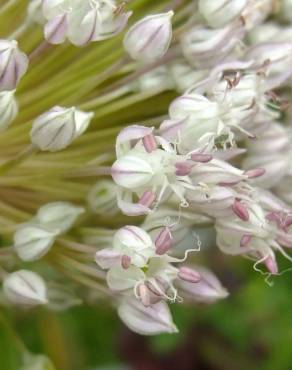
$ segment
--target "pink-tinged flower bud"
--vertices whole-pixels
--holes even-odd
[[[156,150],[158,146],[154,135],[152,134],[151,134],[142,138],[142,141],[146,151],[149,153],[150,153],[155,150]]]
[[[86,130],[89,125],[90,121],[93,116],[93,113],[89,113],[78,110],[75,107],[67,108],[56,106],[40,116],[34,121],[30,134],[32,143],[42,151],[49,151],[53,152],[61,150],[65,148],[69,145]]]
[[[123,301],[118,308],[118,312],[119,316],[124,323],[126,325],[132,330],[137,333],[143,335],[155,335],[163,333],[174,333],[178,332],[178,331],[174,323],[173,323],[170,311],[166,303],[161,301],[148,307],[144,306],[139,300],[134,298],[130,298]]]
[[[244,221],[248,221],[249,219],[249,213],[247,208],[240,200],[236,199],[235,198],[233,205],[232,204],[232,209],[237,216]]]
[[[243,10],[246,6],[249,0],[215,0],[217,1],[211,0],[199,0],[199,10],[200,12],[206,20],[209,26],[215,28],[219,28],[224,26],[228,24],[236,18],[240,16]]]
[[[173,244],[173,239],[170,228],[168,227],[164,227],[157,237],[155,241],[156,250],[156,254],[161,255],[165,254],[171,248]]]
[[[174,14],[173,11],[168,11],[170,12],[147,16],[131,27],[125,36],[124,41],[124,46],[126,50],[133,59],[143,62],[151,62],[160,59],[168,50],[172,37],[172,28],[171,19]]]
[[[175,165],[176,170],[175,173],[178,176],[185,176],[189,175],[192,169],[193,164],[186,161],[182,162],[176,162]]]
[[[212,303],[220,299],[227,298],[228,294],[227,290],[222,286],[220,282],[214,274],[210,271],[200,266],[194,266],[195,270],[200,276],[200,280],[195,283],[190,282],[179,279],[177,282],[179,289],[180,294],[187,300],[206,303]]]
[[[184,266],[179,269],[178,276],[181,280],[186,281],[192,283],[197,283],[201,280],[201,276],[200,273],[193,269]]]
[[[12,41],[2,39],[0,42],[0,91],[9,90],[14,90],[17,86],[19,82],[22,77],[26,72],[28,67],[28,57],[24,53],[19,50],[17,41],[14,40]]]
[[[8,275],[4,280],[3,285],[4,293],[7,298],[11,303],[30,306],[33,306],[47,303],[47,289],[44,280],[37,274],[31,271],[25,270],[19,270]]]

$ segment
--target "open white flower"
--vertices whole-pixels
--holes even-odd
[[[86,44],[93,41],[103,40],[114,36],[124,29],[132,12],[124,12],[123,9],[118,7],[115,0],[57,0],[53,2],[50,0],[43,0],[43,16],[48,20],[44,30],[47,41],[53,44],[59,44],[63,42],[68,38],[71,43],[78,46]]]

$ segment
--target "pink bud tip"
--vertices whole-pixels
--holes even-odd
[[[191,156],[191,159],[196,162],[206,163],[212,160],[213,156],[210,154],[197,153],[193,153]]]
[[[153,204],[156,199],[156,194],[150,191],[145,191],[139,200],[139,204],[143,205],[144,206],[149,207]]]
[[[179,278],[185,281],[192,283],[198,283],[201,279],[201,275],[196,271],[187,267],[182,267],[179,269],[178,276]]]
[[[178,176],[185,176],[187,175],[191,172],[192,166],[189,162],[185,161],[187,162],[178,162],[175,164],[176,170],[175,174]]]
[[[243,235],[240,241],[240,247],[244,247],[247,246],[252,238],[252,235],[246,234],[244,235]]]
[[[128,269],[130,266],[131,262],[131,258],[129,256],[125,255],[123,255],[121,259],[121,264],[124,269]]]
[[[156,250],[156,254],[161,255],[165,254],[172,246],[172,237],[170,229],[168,227],[164,227],[157,237],[155,241]]]
[[[148,135],[146,135],[142,140],[145,150],[149,153],[150,153],[157,149],[157,143],[154,135],[152,134]]]
[[[278,274],[278,269],[277,262],[270,256],[269,256],[263,261],[267,269],[271,274],[276,275]]]
[[[244,221],[248,221],[249,219],[249,214],[247,209],[246,206],[241,203],[240,200],[236,199],[235,200],[232,206],[232,208],[233,212],[241,219]]]
[[[256,178],[261,176],[265,174],[265,172],[266,172],[264,168],[255,168],[257,169],[253,169],[246,171],[245,170],[245,175],[248,176],[249,179]]]

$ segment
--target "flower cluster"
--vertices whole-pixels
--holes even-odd
[[[229,295],[214,273],[196,263],[199,252],[204,256],[213,239],[200,240],[206,225],[214,231],[219,249],[224,253],[244,256],[254,261],[254,269],[270,277],[281,274],[277,254],[292,260],[287,250],[292,247],[292,174],[289,160],[292,152],[289,104],[292,77],[291,2],[283,0],[237,0],[157,1],[79,0],[31,0],[17,30],[10,30],[10,21],[19,15],[13,4],[0,9],[0,26],[7,16],[7,30],[0,41],[0,211],[0,231],[12,245],[0,248],[1,276],[6,303],[28,307],[46,304],[50,309],[61,310],[83,302],[105,299],[115,306],[122,321],[134,331],[146,335],[177,332],[168,304],[188,302],[212,303]],[[80,285],[84,287],[80,295],[74,289]],[[143,16],[144,6],[152,12]]]

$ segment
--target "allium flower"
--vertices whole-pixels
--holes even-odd
[[[34,0],[28,3],[18,0],[14,12],[4,4],[0,10],[0,109],[0,234],[7,246],[0,248],[0,277],[3,283],[3,302],[26,306],[46,305],[49,310],[64,310],[87,301],[92,304],[96,297],[105,304],[115,307],[122,321],[133,330],[144,335],[178,332],[167,304],[172,303],[211,303],[228,296],[227,291],[210,270],[196,264],[197,256],[208,262],[216,244],[222,252],[233,255],[242,255],[254,261],[254,270],[270,275],[282,275],[281,267],[276,260],[279,253],[291,262],[289,251],[292,247],[291,138],[289,103],[291,99],[291,64],[292,60],[290,2],[282,0],[277,14],[274,0],[236,0],[164,1],[68,0]],[[215,259],[216,269],[220,272],[220,259]],[[125,216],[140,216],[130,222]]]

